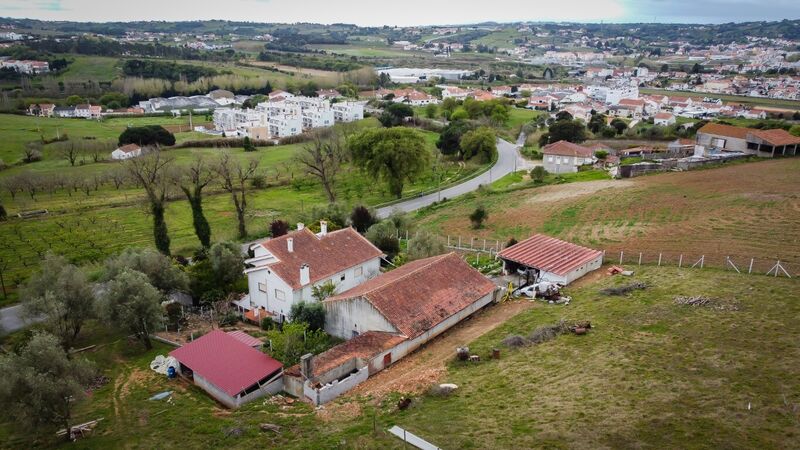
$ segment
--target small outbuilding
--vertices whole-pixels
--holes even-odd
[[[114,150],[111,154],[111,158],[115,160],[124,160],[137,157],[141,155],[142,150],[140,146],[136,144],[126,144]]]
[[[237,408],[243,404],[269,394],[276,394],[283,389],[283,368],[282,364],[234,336],[219,330],[213,330],[207,334],[171,352],[170,355],[180,363],[178,373],[191,380],[218,401],[229,408]]]
[[[536,234],[501,251],[498,256],[504,263],[504,272],[509,273],[517,271],[526,274],[528,282],[547,281],[566,285],[588,273],[601,267],[603,260],[603,252],[574,244],[544,235]]]

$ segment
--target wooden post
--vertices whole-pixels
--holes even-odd
[[[461,247],[461,237],[459,236],[458,245],[459,250]]]
[[[702,269],[704,265],[704,255],[702,255],[701,259],[700,268]]]
[[[639,256],[638,265],[641,265],[642,259],[642,253],[640,252]]]
[[[447,247],[450,247],[450,237],[448,234],[447,239]]]
[[[659,253],[658,266],[662,265],[661,264],[662,258],[662,253]]]
[[[620,259],[619,264],[621,265],[623,262],[623,253],[625,252],[621,251],[620,254]]]
[[[754,257],[753,259],[752,257],[749,265],[748,274],[751,274],[752,272],[753,265],[754,261]]]
[[[682,266],[682,253],[679,258],[679,268],[683,267]]]
[[[484,239],[483,242],[483,251],[486,251],[486,239]]]

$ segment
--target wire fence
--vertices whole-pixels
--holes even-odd
[[[624,266],[666,266],[697,269],[710,268],[727,270],[743,274],[755,274],[791,278],[800,277],[800,260],[789,258],[773,258],[732,254],[695,252],[639,250],[601,249],[604,254],[604,262]],[[442,237],[448,250],[463,253],[483,254],[494,257],[503,249],[506,243],[500,240],[446,235]],[[398,239],[408,242],[413,239],[415,235],[407,233],[398,233]]]

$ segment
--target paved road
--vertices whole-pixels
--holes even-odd
[[[27,320],[23,318],[23,314],[22,305],[15,305],[0,309],[0,335],[11,333],[19,330],[31,324],[40,321],[38,320]]]
[[[498,138],[498,160],[490,170],[476,177],[454,186],[442,190],[438,192],[406,200],[377,210],[378,217],[384,218],[397,210],[405,212],[413,211],[429,205],[444,198],[453,198],[474,191],[481,185],[487,185],[514,171],[530,168],[532,164],[521,156],[517,146]]]

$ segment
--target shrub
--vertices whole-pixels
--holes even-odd
[[[119,145],[132,144],[137,144],[143,146],[160,145],[167,146],[171,146],[175,144],[175,138],[173,134],[168,131],[163,127],[159,125],[147,125],[139,127],[130,127],[121,133],[119,140]]]
[[[267,187],[267,181],[265,176],[261,174],[255,174],[251,180],[251,184],[254,189],[263,189]]]
[[[297,135],[284,137],[279,139],[279,145],[296,144],[305,142],[311,139],[311,136],[307,134],[301,134]]]
[[[415,260],[442,254],[445,253],[445,244],[442,239],[432,233],[424,232],[419,232],[409,240],[408,244],[407,255],[409,260]]]
[[[543,182],[545,177],[547,173],[543,166],[536,166],[531,170],[530,174],[531,178],[534,182],[539,183]]]
[[[270,228],[270,233],[273,238],[282,236],[287,234],[289,230],[289,224],[285,221],[278,219],[271,221],[269,228]]]
[[[399,241],[397,237],[397,229],[391,220],[385,220],[371,226],[367,231],[365,236],[371,243],[377,247],[387,255],[387,259],[392,260],[398,253],[400,249],[399,245]]]
[[[219,316],[218,321],[218,325],[221,327],[232,326],[238,323],[240,319],[239,315],[232,311],[225,314]]]
[[[530,334],[529,341],[533,344],[539,344],[553,339],[559,335],[567,331],[565,326],[562,321],[561,323],[553,325],[546,325],[538,327]]]
[[[518,335],[510,335],[502,340],[503,345],[514,348],[522,347],[528,345],[528,341],[522,336]]]
[[[292,322],[299,322],[307,324],[310,330],[320,330],[324,328],[325,322],[325,310],[321,302],[300,302],[292,305],[289,317]]]
[[[278,327],[278,325],[273,319],[269,317],[266,317],[261,320],[260,325],[261,329],[264,330],[268,330],[266,331],[272,330]]]
[[[350,221],[352,225],[358,232],[363,233],[367,231],[376,221],[374,213],[368,208],[362,205],[354,207],[350,216]]]
[[[484,222],[488,217],[488,213],[485,208],[481,205],[476,208],[470,215],[469,218],[471,222],[474,229],[478,229],[482,227]]]
[[[5,208],[1,203],[0,206],[0,221],[5,221],[7,218],[7,212]]]

